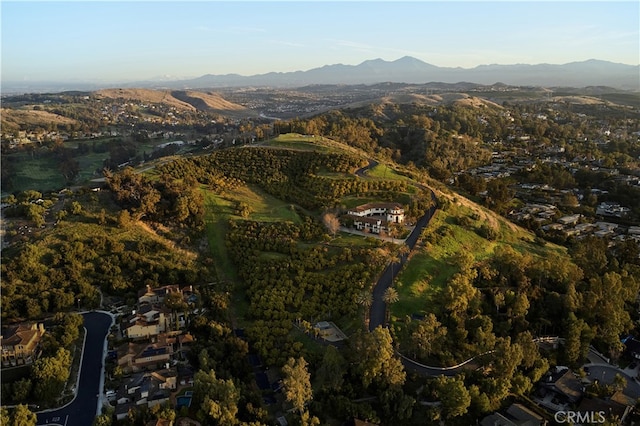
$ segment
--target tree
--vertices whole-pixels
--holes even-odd
[[[389,321],[390,309],[390,305],[399,301],[399,295],[396,289],[392,287],[388,287],[385,291],[383,295],[383,301],[385,302],[386,308],[386,321],[388,322]]]
[[[495,350],[493,356],[493,365],[494,377],[501,378],[508,380],[512,378],[518,366],[520,365],[523,358],[523,354],[522,347],[517,343],[512,343],[510,337],[499,338],[496,343]]]
[[[329,212],[325,212],[322,217],[322,221],[325,226],[334,238],[340,227],[340,222],[336,215]]]
[[[424,319],[419,321],[411,334],[411,345],[414,351],[414,354],[422,358],[430,356],[433,352],[438,350],[441,343],[447,334],[447,329],[439,322],[434,314],[430,313]]]
[[[249,217],[253,210],[250,205],[244,202],[240,201],[236,203],[235,209],[235,213],[245,219]]]
[[[495,209],[500,212],[505,206],[514,196],[514,191],[510,189],[506,180],[502,179],[492,179],[487,184],[487,201],[489,206]]]
[[[365,388],[375,383],[382,387],[388,387],[401,386],[405,383],[406,375],[403,365],[400,360],[396,355],[393,345],[393,341],[388,329],[378,326],[370,333],[358,331],[352,340],[354,362],[357,362],[357,371],[360,375]]]
[[[627,385],[627,381],[623,376],[618,373],[616,373],[616,374],[613,381],[613,386],[616,391],[621,391],[625,389]]]
[[[608,262],[607,255],[607,240],[593,236],[588,236],[582,239],[571,248],[571,254],[574,261],[584,272],[586,279],[598,276],[603,274],[606,268]]]
[[[217,378],[214,369],[207,372],[200,370],[194,375],[194,395],[201,401],[200,408],[204,413],[218,424],[225,425],[232,425],[237,424],[238,402],[240,398],[240,392],[236,387],[233,381],[229,379],[225,380]]]
[[[407,420],[411,418],[416,400],[411,396],[406,394],[401,387],[392,387],[388,388],[380,389],[378,393],[378,399],[380,403],[383,414],[388,420],[388,424],[403,424]]]
[[[93,425],[94,426],[111,426],[112,424],[112,412],[113,408],[105,413],[101,414],[95,418]]]
[[[130,213],[128,210],[124,209],[119,213],[118,218],[118,225],[122,228],[126,228],[131,224],[132,220]]]
[[[178,319],[178,311],[184,311],[188,308],[187,304],[184,300],[182,293],[176,291],[168,294],[165,298],[164,302],[165,306],[171,310],[172,321],[176,330],[180,329],[179,328]]]
[[[71,354],[67,349],[62,347],[57,350],[55,357],[42,357],[35,361],[32,368],[32,378],[35,383],[34,392],[37,399],[50,403],[60,396],[69,377],[71,362]]]
[[[156,405],[151,408],[151,414],[157,419],[164,419],[172,422],[176,419],[176,414],[175,410],[171,406],[169,403],[162,405]]]
[[[82,204],[77,201],[73,201],[71,205],[71,214],[76,215],[77,215],[81,214],[83,209]]]
[[[344,382],[344,376],[346,372],[346,361],[339,351],[334,346],[329,345],[326,349],[322,362],[317,371],[318,388],[326,390],[330,392],[339,392],[341,389]]]
[[[439,376],[436,380],[435,384],[437,396],[441,402],[441,408],[443,416],[448,419],[466,414],[471,402],[471,397],[469,392],[465,387],[463,379],[459,376],[451,377]]]
[[[360,293],[357,294],[356,298],[356,302],[364,308],[365,324],[368,328],[370,309],[373,303],[373,296],[371,292],[367,289],[363,289]]]
[[[475,277],[475,272],[471,270],[458,272],[449,280],[448,284],[443,293],[443,300],[445,308],[448,310],[455,319],[461,319],[471,303],[479,294],[478,290],[473,286],[472,281]]]
[[[11,421],[6,425],[15,426],[35,426],[37,423],[37,418],[36,414],[30,411],[27,405],[20,404],[15,407],[11,416]]]
[[[9,425],[11,420],[11,418],[8,411],[4,406],[0,406],[0,425]]]
[[[295,359],[290,357],[282,369],[283,375],[283,386],[285,397],[288,402],[292,403],[294,408],[302,415],[305,408],[306,404],[310,402],[312,398],[312,389],[310,379],[310,375],[307,369],[307,361],[302,357]]]
[[[309,412],[305,410],[301,415],[300,421],[300,425],[303,426],[319,426],[320,424],[320,420],[315,416],[311,416]]]
[[[98,224],[101,225],[105,225],[107,220],[106,217],[106,213],[105,209],[101,209],[99,213],[98,214]]]
[[[13,395],[13,400],[16,402],[21,402],[26,401],[30,394],[32,389],[32,381],[27,378],[23,378],[13,383],[12,387]]]
[[[27,210],[26,212],[27,218],[33,221],[36,227],[40,227],[45,224],[44,215],[46,210],[43,206],[39,204],[32,203],[27,206]]]

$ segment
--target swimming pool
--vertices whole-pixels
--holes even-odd
[[[183,406],[189,408],[192,400],[192,396],[190,391],[190,395],[185,394],[185,395],[177,397],[176,400],[176,409],[179,409],[183,407]]]

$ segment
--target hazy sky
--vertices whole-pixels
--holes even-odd
[[[369,59],[393,60],[409,55],[434,65],[469,68],[484,64],[547,63],[560,64],[592,58],[634,65],[640,64],[640,2],[633,0],[621,2],[598,2],[446,1],[383,2],[379,1],[331,2],[213,1],[179,2],[167,1],[103,2],[91,1],[57,2],[9,1],[1,0],[2,81],[129,81],[163,76],[182,77],[234,73],[243,75],[304,70],[337,63],[355,65]]]

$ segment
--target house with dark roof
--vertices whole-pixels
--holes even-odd
[[[173,347],[171,343],[164,340],[153,343],[136,343],[132,342],[126,343],[118,348],[118,365],[128,372],[136,372],[152,368],[170,361],[173,353]]]
[[[609,398],[584,398],[581,402],[576,411],[583,413],[602,413],[605,418],[611,419],[623,424],[635,406],[635,401],[631,398],[628,397],[621,392],[617,392]]]
[[[481,426],[543,426],[547,425],[547,421],[541,416],[537,414],[523,405],[518,403],[515,403],[508,407],[505,413],[496,412],[485,417],[480,423]]]
[[[546,374],[540,382],[543,388],[555,393],[559,399],[563,400],[569,403],[576,403],[582,398],[584,391],[584,385],[582,382],[573,371],[566,367],[557,367]]]

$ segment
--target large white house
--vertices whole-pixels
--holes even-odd
[[[388,229],[388,224],[393,223],[402,224],[405,218],[404,210],[400,204],[396,203],[367,203],[350,209],[344,217],[349,220],[353,220],[353,224],[356,229],[370,232],[378,234],[383,230]]]

